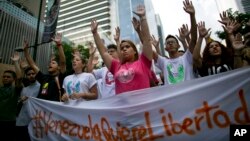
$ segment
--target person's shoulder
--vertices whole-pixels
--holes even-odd
[[[91,73],[87,72],[83,72],[77,76],[81,77],[90,76],[95,76]]]
[[[72,74],[65,76],[65,79],[70,78],[74,75]]]

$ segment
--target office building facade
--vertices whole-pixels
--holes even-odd
[[[113,11],[112,5],[112,1],[106,0],[61,0],[60,10],[57,27],[57,31],[63,33],[64,37],[68,38],[71,41],[76,44],[83,44],[84,42],[93,40],[90,25],[92,19],[96,19],[99,24],[99,29],[98,30],[102,37],[106,42],[111,37],[112,27],[114,28],[115,27],[111,25],[111,22],[116,22],[111,18],[113,17],[114,19],[115,15],[112,15]]]
[[[35,17],[35,13],[28,9],[29,7],[22,5],[24,3],[18,3],[18,1],[12,2],[14,1],[1,1],[0,4],[0,52],[1,62],[5,64],[12,64],[12,62],[10,58],[13,54],[15,50],[15,48],[22,47],[25,38],[28,42],[30,46],[35,45],[35,41],[37,29],[37,17]],[[37,47],[36,62],[39,67],[42,71],[46,71],[48,62],[51,52],[50,44],[44,44]],[[38,39],[38,44],[39,44],[41,40],[41,36],[43,29],[43,24],[41,21],[40,25],[40,29],[38,33],[39,34]],[[30,47],[30,53],[32,57],[34,53],[34,47]],[[22,53],[19,54],[22,56]]]
[[[57,31],[63,33],[64,36],[76,44],[81,44],[85,42],[93,39],[90,27],[91,20],[96,19],[99,24],[99,28],[98,30],[101,36],[105,40],[105,44],[114,43],[113,36],[116,27],[119,26],[121,30],[121,39],[130,39],[136,43],[140,42],[137,34],[134,29],[131,21],[133,16],[136,16],[133,13],[139,3],[145,5],[147,12],[147,17],[151,33],[158,37],[157,33],[157,28],[154,10],[152,4],[151,0],[61,0],[60,11],[57,27]]]
[[[250,1],[248,0],[241,0],[241,4],[245,13],[249,13],[250,15]]]

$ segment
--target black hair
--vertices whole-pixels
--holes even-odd
[[[16,78],[17,77],[15,72],[11,70],[5,70],[4,73],[10,73],[15,80]]]
[[[206,44],[206,45],[203,52],[203,58],[202,60],[204,65],[208,66],[206,67],[210,67],[214,65],[215,65],[215,61],[213,60],[216,58],[209,53],[209,48],[210,44],[214,42],[218,43],[218,45],[219,45],[221,49],[221,53],[220,57],[222,62],[222,64],[228,64],[232,66],[233,66],[232,61],[233,63],[232,57],[233,59],[233,53],[232,48],[229,48],[225,46],[221,43],[219,41],[213,40],[215,41],[212,41]]]
[[[130,40],[122,40],[120,44],[125,43],[123,42],[127,42],[129,45],[130,43],[130,45],[136,53],[135,56],[135,60],[134,61],[138,60],[139,58],[139,54],[135,44]],[[126,62],[122,62],[122,64],[124,63]]]
[[[27,67],[24,71],[26,75],[30,70],[35,70],[31,67]]]
[[[53,61],[57,62],[58,66],[60,62],[59,56],[57,55],[54,56],[51,58],[51,61]]]
[[[117,50],[117,46],[114,44],[109,44],[107,47],[107,49],[113,49]]]

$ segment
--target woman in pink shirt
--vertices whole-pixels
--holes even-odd
[[[94,38],[95,42],[105,64],[110,71],[114,75],[116,86],[116,95],[124,92],[136,90],[140,89],[149,88],[150,86],[150,80],[149,75],[152,62],[152,49],[150,39],[150,35],[146,18],[145,7],[140,5],[139,5],[135,14],[140,17],[141,29],[143,44],[142,50],[142,54],[139,55],[135,45],[132,41],[128,40],[122,40],[119,46],[119,50],[120,60],[115,60],[105,51],[105,47],[98,33],[97,32],[98,24],[94,19],[91,23],[91,28]]]

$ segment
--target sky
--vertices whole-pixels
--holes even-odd
[[[160,15],[161,20],[163,27],[165,37],[167,34],[178,35],[178,28],[183,24],[188,24],[190,30],[190,19],[189,14],[184,11],[183,8],[183,0],[152,0],[153,5],[155,12],[156,13]],[[211,37],[215,39],[219,40],[215,34],[216,31],[220,31],[223,30],[220,23],[217,21],[221,19],[220,18],[219,13],[221,12],[217,6],[215,0],[192,0],[192,2],[195,8],[196,14],[196,22],[205,21],[206,27],[213,29],[211,30],[212,32]],[[226,7],[225,5],[223,10],[227,10],[230,6]]]

